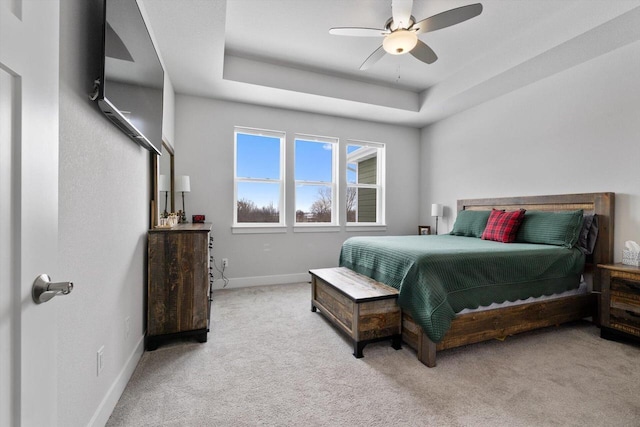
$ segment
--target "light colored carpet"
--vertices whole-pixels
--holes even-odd
[[[602,340],[596,327],[582,322],[508,338],[505,342],[492,341],[438,353],[438,367],[430,369],[420,363],[411,349],[393,350],[388,341],[366,345],[362,360],[352,357],[352,344],[320,314],[310,312],[310,284],[298,284],[215,291],[209,342],[203,344],[185,340],[164,345],[154,352],[145,352],[132,378],[110,418],[108,426],[496,426],[640,426],[640,350],[638,346]]]

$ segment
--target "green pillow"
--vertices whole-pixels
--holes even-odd
[[[577,210],[575,211],[556,212],[536,211],[527,211],[524,217],[516,236],[516,242],[527,243],[534,243],[561,246],[569,248],[573,247],[576,243],[579,237],[581,229],[583,217],[583,210]]]
[[[491,211],[487,210],[483,211],[465,210],[461,210],[458,214],[452,230],[449,234],[460,236],[475,237],[480,238],[486,226]]]

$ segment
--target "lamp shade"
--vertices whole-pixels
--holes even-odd
[[[190,192],[190,177],[188,176],[177,176],[175,179],[175,191],[178,192]]]
[[[163,173],[159,178],[158,187],[158,191],[162,192],[169,191],[170,191],[170,179],[169,175],[164,175]]]
[[[390,54],[397,55],[408,53],[416,46],[418,39],[415,32],[402,29],[399,29],[387,35],[383,41],[383,47],[386,52]]]
[[[432,204],[431,207],[431,216],[434,217],[443,217],[444,206],[441,204]]]

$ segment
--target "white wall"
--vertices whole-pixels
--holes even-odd
[[[205,214],[208,221],[213,222],[214,254],[218,261],[224,257],[229,259],[229,266],[225,273],[231,280],[230,286],[282,283],[306,279],[308,269],[336,266],[342,241],[351,236],[366,234],[417,234],[418,216],[419,133],[416,129],[264,107],[179,95],[176,98],[176,135],[177,147],[175,157],[177,175],[189,175],[191,179],[191,192],[185,195],[188,219],[193,214]],[[233,133],[234,125],[283,131],[287,132],[287,152],[292,154],[293,138],[295,132],[340,138],[340,143],[345,144],[348,138],[386,143],[387,188],[386,211],[387,228],[385,232],[346,232],[343,225],[340,232],[314,233],[294,233],[292,225],[293,211],[293,196],[288,194],[287,232],[283,234],[232,234],[234,140]],[[293,162],[287,161],[286,177],[293,178]],[[182,209],[182,200],[177,194],[176,209]],[[216,282],[216,287],[220,287],[222,282]]]
[[[624,240],[640,240],[640,117],[640,85],[637,77],[640,73],[640,43],[636,42],[437,123],[422,131],[421,207],[433,202],[445,203],[448,208],[442,230],[449,231],[454,223],[456,199],[611,191],[616,193],[615,238],[615,260],[620,261]],[[429,213],[423,208],[419,217],[426,221]]]
[[[73,281],[75,286],[71,294],[53,301],[58,305],[59,336],[57,362],[59,381],[57,399],[59,410],[58,426],[103,425],[109,415],[141,354],[144,323],[144,295],[146,283],[146,233],[149,221],[150,179],[150,154],[130,139],[110,122],[88,98],[94,80],[99,74],[101,47],[101,1],[61,1],[60,98],[59,244],[60,278]],[[98,378],[96,372],[96,351],[104,345],[104,369]],[[130,319],[130,334],[125,338],[125,318]],[[45,363],[53,355],[42,355]]]

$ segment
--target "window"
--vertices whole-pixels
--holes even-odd
[[[313,224],[334,225],[338,224],[337,215],[337,192],[336,179],[337,151],[338,139],[305,135],[296,135],[295,142],[295,221],[296,225],[305,224]]]
[[[346,202],[347,223],[356,224],[363,223],[384,225],[384,144],[355,141],[349,141],[347,147],[347,168],[346,175],[347,179]]]
[[[284,209],[284,149],[285,133],[279,132],[236,127],[234,132],[235,142],[234,187],[234,226],[285,226]]]

